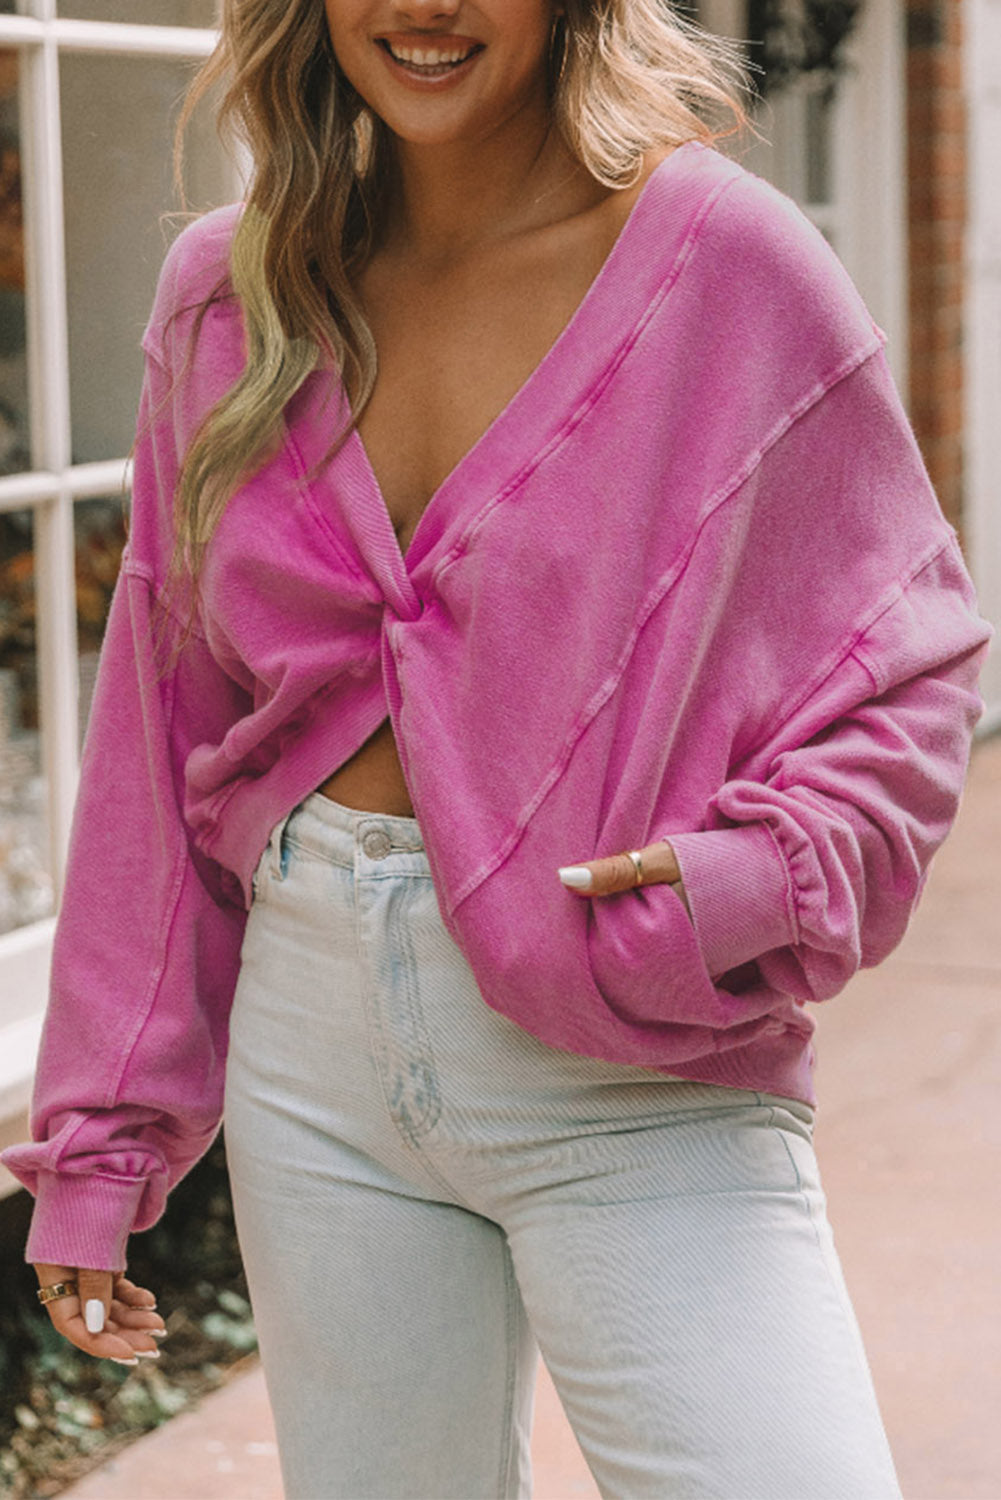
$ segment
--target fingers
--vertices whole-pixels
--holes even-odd
[[[60,1298],[45,1305],[54,1326],[66,1339],[84,1352],[100,1358],[111,1358],[131,1362],[136,1358],[132,1347],[123,1336],[107,1327],[112,1297],[113,1274],[109,1272],[82,1269],[73,1273],[78,1286],[78,1295]]]
[[[150,1292],[135,1285],[119,1274],[92,1269],[37,1265],[40,1285],[50,1285],[57,1281],[76,1281],[78,1294],[61,1297],[46,1304],[46,1310],[55,1328],[80,1350],[99,1358],[109,1358],[123,1363],[136,1364],[139,1358],[157,1358],[157,1339],[165,1334],[163,1320],[155,1311],[155,1300]]]
[[[151,1292],[135,1285],[124,1277],[119,1276],[114,1284],[109,1327],[121,1332],[132,1344],[138,1354],[157,1349],[157,1341],[167,1335],[162,1317],[156,1311],[156,1300]]]
[[[108,1320],[112,1298],[113,1276],[112,1272],[80,1269],[77,1274],[79,1301],[82,1307],[85,1326],[88,1332],[94,1335],[102,1333]]]
[[[133,1308],[151,1310],[156,1308],[156,1298],[151,1291],[137,1286],[121,1273],[116,1278],[114,1284],[114,1297],[122,1304]]]
[[[606,895],[634,889],[638,885],[636,866],[627,851],[558,870],[559,876],[564,885],[582,895]],[[660,840],[639,850],[643,875],[642,885],[667,883],[678,885],[681,879],[681,872],[669,841]]]

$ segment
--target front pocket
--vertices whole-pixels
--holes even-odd
[[[259,858],[252,876],[251,886],[252,892],[252,904],[258,904],[262,901],[267,872],[266,868],[268,856],[270,852],[270,841],[265,846]]]

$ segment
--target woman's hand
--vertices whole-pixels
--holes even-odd
[[[613,894],[635,888],[638,882],[635,864],[626,852],[576,865],[561,867],[558,872],[561,881],[569,888],[587,896]],[[644,886],[659,883],[670,883],[688,909],[679,866],[669,841],[661,840],[639,850]]]
[[[155,1298],[151,1292],[136,1286],[121,1273],[40,1263],[34,1266],[41,1287],[71,1281],[76,1283],[79,1294],[60,1297],[44,1304],[55,1328],[79,1349],[96,1357],[134,1364],[141,1358],[158,1358],[157,1340],[166,1334],[163,1320],[155,1310]]]

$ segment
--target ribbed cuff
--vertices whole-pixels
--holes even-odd
[[[726,829],[680,834],[664,834],[676,854],[700,951],[710,975],[714,978],[766,952],[795,942],[796,934],[792,892],[786,866],[767,826],[760,822]]]
[[[120,1272],[126,1266],[126,1243],[136,1218],[146,1185],[145,1179],[91,1174],[76,1174],[39,1171],[37,1178],[36,1201],[26,1249],[26,1259],[32,1263],[45,1263]]]

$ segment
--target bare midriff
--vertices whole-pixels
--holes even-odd
[[[404,777],[390,719],[387,717],[379,727],[349,759],[317,788],[322,794],[352,809],[383,813],[395,816],[413,816],[413,809]]]

